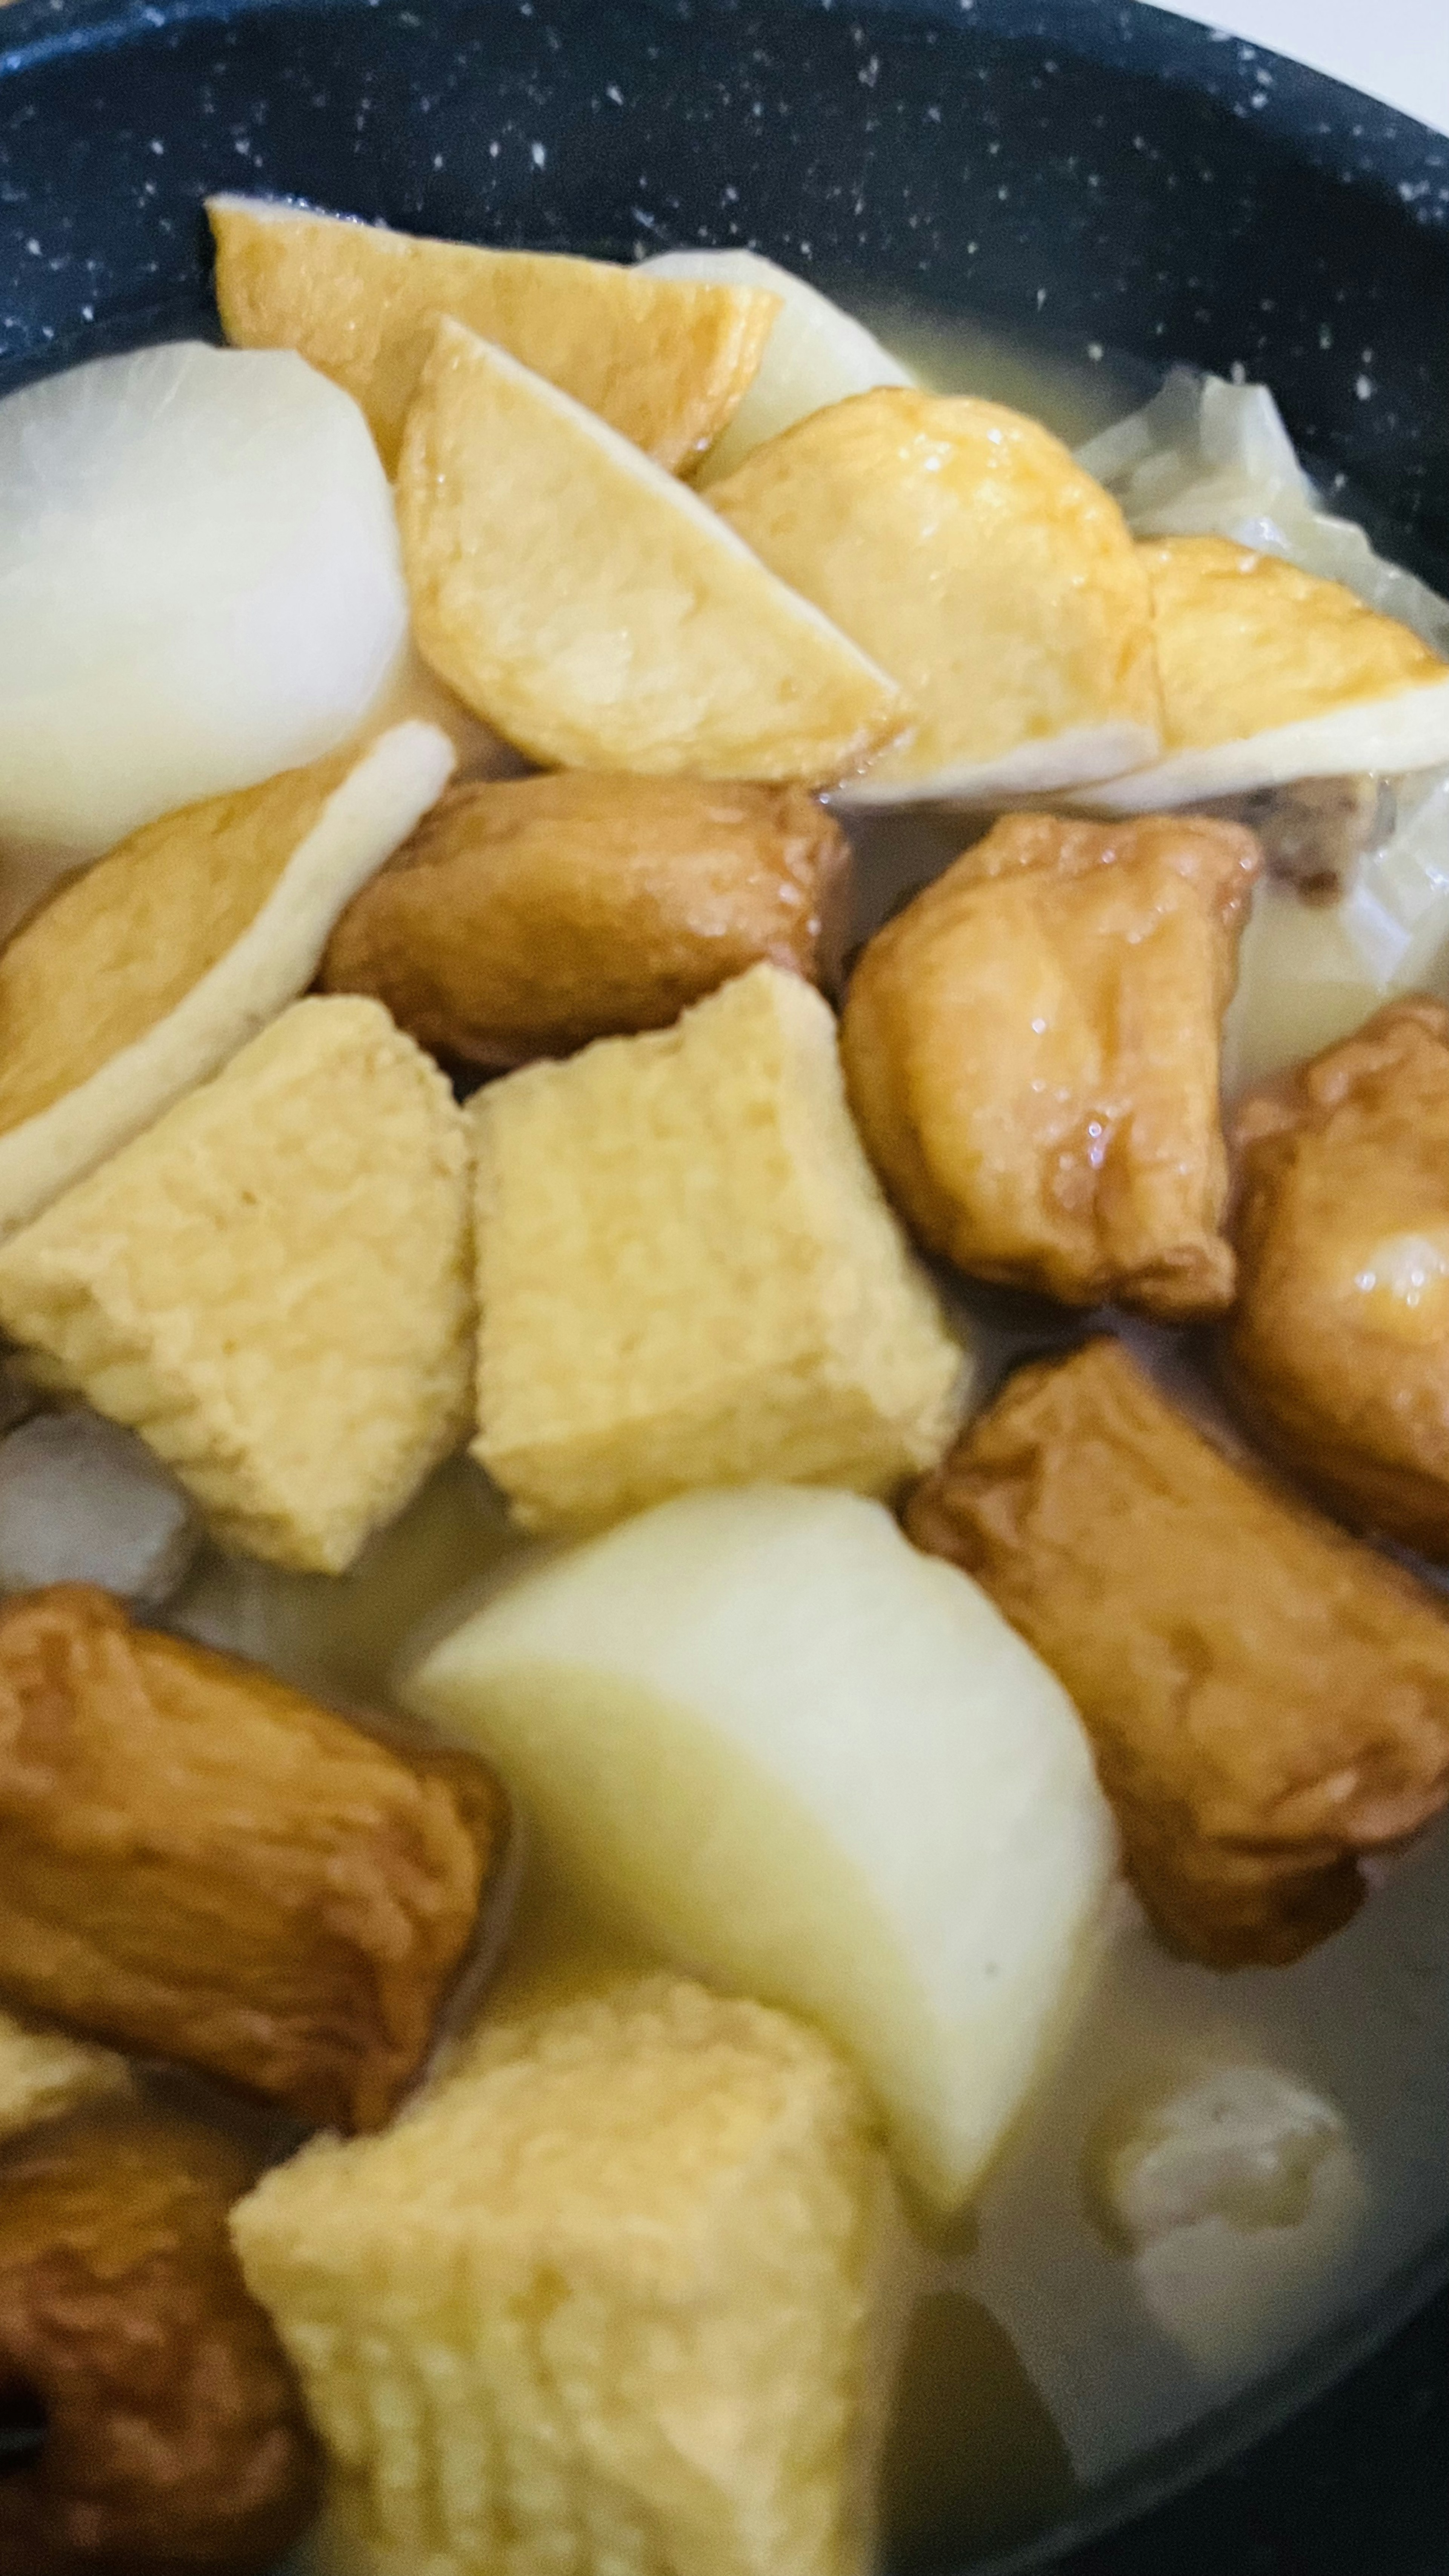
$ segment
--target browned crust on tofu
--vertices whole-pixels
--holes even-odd
[[[905,1523],[916,1545],[949,1558],[978,1580],[1074,1696],[1123,1832],[1129,1871],[1158,1929],[1173,1947],[1215,1966],[1289,1962],[1344,1922],[1362,1901],[1361,1854],[1402,1842],[1449,1800],[1449,1621],[1420,1585],[1268,1481],[1231,1464],[1166,1402],[1118,1342],[1101,1338],[1069,1358],[1024,1368],[914,1494]]]

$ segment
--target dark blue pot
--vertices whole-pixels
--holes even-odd
[[[218,186],[289,194],[441,234],[627,256],[638,246],[746,240],[825,279],[869,272],[875,289],[1155,362],[1173,357],[1268,378],[1317,469],[1343,477],[1384,547],[1449,591],[1449,140],[1273,56],[1124,0],[691,0],[17,0],[0,18],[0,391],[96,350],[214,328],[200,199]],[[1449,2576],[1449,2242],[1288,2371],[1100,2495],[1074,2524],[991,2569],[1057,2568],[1074,2576]]]

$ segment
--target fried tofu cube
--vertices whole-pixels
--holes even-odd
[[[710,448],[754,379],[781,300],[758,285],[659,276],[637,266],[417,237],[283,203],[218,194],[206,206],[216,244],[216,293],[224,327],[234,346],[295,349],[360,403],[390,472],[395,466],[404,421],[439,313],[450,314],[575,397],[670,470],[683,469]]]
[[[330,2458],[332,2562],[361,2576],[554,2576],[562,2569],[647,2576],[866,2576],[872,2277],[889,2200],[858,2083],[823,2040],[778,2012],[659,1976],[491,2029],[465,2043],[452,2069],[381,2138],[344,2144],[320,2139],[264,2179],[231,2216],[243,2272],[292,2356]]]
[[[1156,1925],[1172,1946],[1215,1966],[1289,1962],[1345,1922],[1363,1898],[1360,1857],[1404,1841],[1449,1802],[1449,1618],[1417,1582],[1263,1477],[1231,1463],[1169,1404],[1116,1340],[1097,1339],[1070,1358],[1024,1368],[912,1497],[905,1520],[911,1538],[971,1573],[1066,1685],[1091,1735],[1102,1783],[1119,1816],[1130,1872]]]
[[[1218,535],[1178,535],[1145,544],[1138,551],[1149,584],[1163,707],[1163,756],[1152,765],[1084,792],[1081,802],[1100,811],[1147,813],[1316,778],[1342,779],[1363,772],[1392,775],[1441,764],[1449,755],[1449,664],[1404,623],[1368,605],[1346,586]]]
[[[1389,1004],[1357,1033],[1239,1107],[1233,1133],[1240,1183],[1233,1230],[1239,1261],[1239,1298],[1220,1343],[1224,1377],[1265,1446],[1343,1518],[1401,1541],[1437,1560],[1449,1560],[1449,1013],[1438,1001],[1418,997]]]
[[[599,1041],[564,1064],[536,1064],[483,1090],[470,1105],[477,1159],[480,1426],[474,1453],[502,1487],[525,1526],[558,1530],[596,1527],[691,1487],[769,1480],[889,1492],[942,1453],[963,1403],[963,1352],[873,1178],[846,1110],[831,1010],[800,978],[764,963],[705,999],[667,1031]]]
[[[851,981],[841,1042],[851,1106],[887,1190],[922,1241],[971,1274],[1085,1306],[1113,1299],[1164,1319],[1220,1312],[1232,1299],[1233,1256],[1220,1231],[1228,1185],[1219,1103],[1220,1024],[1234,985],[1238,940],[1260,859],[1253,837],[1235,825],[1165,817],[1115,828],[1028,814],[1003,820],[870,941]]]
[[[344,1571],[373,1529],[391,1519],[467,1430],[472,1324],[466,1129],[442,1075],[375,1001],[342,997],[297,1001],[212,1081],[188,1096],[0,1249],[0,1321],[44,1379],[137,1431],[174,1471],[224,1544],[299,1570]]]
[[[397,476],[398,517],[418,651],[475,714],[539,766],[827,784],[853,770],[906,720],[896,685],[810,603],[785,587],[703,501],[577,402],[453,320],[440,320],[407,420]]]
[[[126,2101],[133,2096],[133,2081],[124,2059],[112,2051],[0,2010],[0,2140],[6,2140],[54,2118],[104,2102]]]

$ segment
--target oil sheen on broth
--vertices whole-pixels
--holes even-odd
[[[1407,1857],[1348,1929],[1292,1969],[1221,1976],[1168,1957],[1123,1893],[1102,1961],[1068,2046],[1023,2116],[968,2218],[947,2236],[922,2227],[910,2285],[914,2306],[886,2462],[887,2531],[899,2552],[1000,2547],[1060,2517],[1078,2496],[1196,2421],[1344,2316],[1449,2223],[1449,1835],[1438,1833]],[[177,1627],[266,1661],[303,1685],[352,1704],[379,1704],[397,1647],[437,1605],[516,1547],[480,1474],[454,1462],[345,1578],[293,1577],[213,1558],[203,1564],[171,1614]],[[1092,2212],[1104,2125],[1214,2067],[1268,2066],[1336,2106],[1346,2139],[1247,2226],[1213,2220],[1136,2258],[1112,2240]],[[1074,444],[1134,407],[1153,387],[1139,364],[1014,338],[847,292],[842,297],[934,390],[980,393],[1032,412]],[[537,1854],[497,1996],[511,2002],[583,1991],[640,1962],[550,1884],[546,1854]],[[861,823],[859,941],[970,837],[959,821],[928,814]],[[997,1359],[1051,1340],[1041,1308],[961,1290]],[[1180,1383],[1193,1361],[1170,1336],[1136,1330],[1135,1346]]]

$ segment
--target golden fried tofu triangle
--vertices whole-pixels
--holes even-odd
[[[1150,587],[1164,710],[1164,756],[1137,776],[1114,781],[1079,800],[1101,811],[1140,812],[1311,778],[1403,772],[1449,760],[1449,666],[1406,625],[1366,605],[1348,588],[1217,536],[1166,538],[1139,549]]]
[[[825,784],[853,770],[905,720],[895,685],[808,602],[785,588],[703,502],[578,402],[448,317],[439,321],[404,436],[396,493],[418,649],[463,700],[518,748],[545,766]]]
[[[975,802],[1064,788],[1140,766],[1157,755],[1160,711],[1145,571],[1117,504],[1038,423],[994,403],[888,386],[830,405],[758,448],[735,473],[710,486],[709,501],[773,570],[820,608],[897,680],[909,703],[913,727],[849,792],[859,802],[948,797]]]
[[[216,244],[216,293],[224,327],[234,346],[293,348],[359,401],[390,471],[396,464],[402,429],[439,313],[449,313],[567,391],[671,471],[704,454],[729,422],[757,372],[780,300],[757,287],[657,276],[603,261],[421,238],[264,199],[218,195],[206,206]]]
[[[364,749],[352,748],[247,789],[191,805],[142,828],[60,892],[16,934],[0,957],[0,1236],[30,1218],[229,1059],[309,984],[337,916],[437,800],[453,767],[453,748],[438,727],[413,721],[391,728]]]

